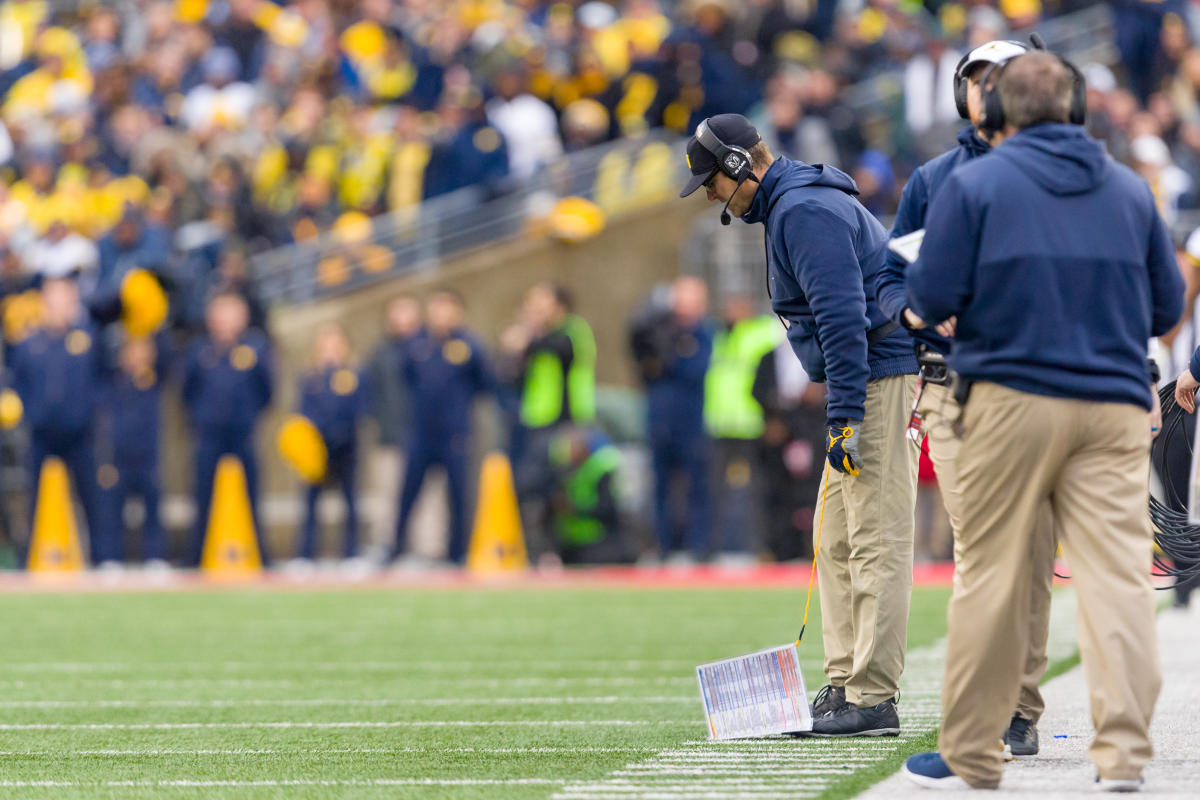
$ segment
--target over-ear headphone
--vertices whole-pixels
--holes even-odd
[[[1001,75],[1009,62],[995,64],[985,72],[980,81],[983,111],[979,127],[986,131],[1001,131],[1005,126],[1006,122],[998,86]],[[1068,120],[1070,124],[1081,125],[1085,124],[1087,105],[1086,82],[1082,73],[1074,64],[1057,54],[1051,53],[1072,75],[1072,86]],[[1043,41],[1039,35],[1033,34],[1030,38],[1036,49],[1047,52]]]
[[[707,119],[700,122],[695,133],[696,140],[717,160],[719,170],[735,181],[737,186],[726,202],[720,217],[722,225],[731,225],[732,218],[729,212],[729,207],[733,197],[747,179],[758,182],[751,165],[752,160],[748,151],[741,147],[726,144],[710,129]]]
[[[707,119],[700,122],[695,133],[697,141],[714,156],[722,172],[732,179],[740,183],[748,178],[751,173],[751,157],[748,151],[740,147],[726,144],[710,129]]]
[[[967,102],[967,94],[968,82],[965,69],[972,55],[982,48],[973,48],[965,53],[960,59],[955,69],[953,80],[954,99],[957,112],[962,119],[969,120],[969,112]],[[1028,49],[1023,43],[1006,39],[1007,43],[1027,51]]]

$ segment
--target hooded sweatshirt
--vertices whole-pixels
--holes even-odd
[[[974,126],[965,126],[957,135],[958,146],[932,159],[914,171],[903,191],[890,236],[897,238],[924,228],[930,202],[952,171],[964,163],[990,151],[990,146],[977,135]],[[908,262],[898,254],[888,250],[885,263],[877,275],[876,282],[877,302],[888,317],[902,324],[903,311],[908,306],[904,277]],[[913,338],[944,355],[950,353],[951,341],[931,328],[911,332]]]
[[[875,277],[885,258],[888,231],[855,199],[858,190],[850,176],[828,165],[812,165],[780,158],[767,170],[743,221],[764,223],[768,266],[768,285],[774,311],[788,323],[788,340],[813,382],[827,382],[827,418],[863,420],[867,381],[916,372],[917,367],[910,336],[900,328],[868,348],[868,331],[890,322],[875,301]]]
[[[1146,183],[1131,170],[1108,159],[1103,147],[1077,125],[1043,124],[1022,130],[985,157],[972,161],[953,172],[930,206],[920,258],[907,269],[908,302],[919,316],[932,323],[958,316],[955,344],[948,363],[967,380],[986,380],[1028,393],[1081,400],[1152,405],[1146,358],[1148,338],[1170,331],[1183,311],[1184,289],[1171,241]]]

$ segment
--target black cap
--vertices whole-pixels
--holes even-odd
[[[759,133],[746,117],[738,114],[721,114],[710,117],[705,121],[709,129],[720,141],[729,146],[738,147],[748,151],[762,140]],[[688,142],[686,152],[687,163],[691,172],[691,177],[680,193],[680,197],[686,197],[702,186],[719,168],[716,157],[693,135]]]

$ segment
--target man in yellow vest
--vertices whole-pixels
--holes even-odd
[[[747,558],[764,543],[752,540],[752,532],[761,530],[761,439],[764,429],[763,409],[753,395],[754,380],[760,361],[783,340],[784,329],[775,317],[754,314],[753,302],[746,294],[728,296],[721,307],[724,329],[715,337],[711,361],[705,380],[705,423],[714,443],[716,510],[713,544],[715,551]]]
[[[590,327],[585,320],[573,313],[574,299],[567,287],[550,283],[540,283],[529,289],[523,311],[530,338],[520,358],[518,423],[512,453],[525,524],[530,537],[530,551],[550,550],[552,542],[547,528],[548,512],[545,501],[552,489],[553,475],[547,456],[550,441],[561,424],[571,422],[584,425],[595,419],[595,341]]]

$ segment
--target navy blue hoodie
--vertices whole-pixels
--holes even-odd
[[[924,228],[929,204],[951,172],[964,163],[990,151],[990,146],[977,135],[973,126],[965,126],[957,135],[958,146],[934,158],[915,170],[904,188],[890,236],[896,238]],[[876,292],[878,305],[889,318],[902,323],[903,310],[908,306],[904,275],[909,262],[889,249],[886,260],[876,277]],[[912,337],[944,355],[950,352],[951,342],[930,327],[912,333]]]
[[[888,231],[853,197],[859,192],[852,178],[829,165],[815,165],[779,158],[766,172],[743,221],[765,223],[770,292],[774,311],[789,322],[788,339],[813,382],[827,382],[827,418],[863,420],[867,381],[917,372],[911,337],[901,328],[868,349],[867,332],[889,321],[875,301],[875,277],[885,258]]]
[[[1170,239],[1147,184],[1131,170],[1108,159],[1103,147],[1077,125],[1043,124],[1021,131],[996,148],[993,154],[967,163],[951,175],[930,206],[920,258],[907,269],[908,302],[922,319],[937,323],[957,314],[958,322],[950,365],[967,379],[991,381],[1027,393],[1092,401],[1132,403],[1150,408],[1151,398],[1146,360],[1148,338],[1168,332],[1181,317],[1185,290]]]

